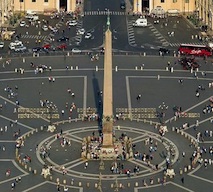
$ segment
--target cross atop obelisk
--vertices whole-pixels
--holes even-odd
[[[113,108],[112,79],[112,34],[110,30],[110,22],[109,11],[108,9],[107,24],[107,29],[105,33],[105,43],[104,62],[104,74],[103,93],[103,117],[102,121],[103,127],[102,133],[103,131],[103,148],[112,148],[113,146],[112,130],[113,128]]]

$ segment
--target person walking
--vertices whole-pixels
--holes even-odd
[[[184,184],[184,177],[182,177],[181,180],[182,184]]]

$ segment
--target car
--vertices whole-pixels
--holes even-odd
[[[16,46],[14,50],[16,52],[21,52],[26,51],[27,48],[26,47],[22,45],[23,46],[19,45],[21,46]]]
[[[72,53],[81,53],[81,50],[77,49],[78,48],[73,48],[72,51]]]
[[[57,48],[58,49],[62,49],[60,50],[64,49],[67,49],[67,45],[65,44],[60,44],[62,45],[58,45]]]
[[[4,47],[4,42],[0,42],[0,48],[3,49]]]
[[[57,40],[58,42],[67,41],[69,40],[69,37],[68,37],[62,36],[64,37],[61,37]]]
[[[77,21],[75,20],[70,20],[72,21],[68,21],[67,24],[70,26],[76,26],[77,25]]]
[[[42,26],[43,31],[48,31],[48,27],[45,25]]]
[[[47,49],[46,50],[51,48],[51,44],[47,43],[48,44],[44,44],[42,47],[43,49]]]
[[[23,27],[27,24],[26,23],[25,21],[21,21],[19,25],[21,26],[19,27]]]
[[[171,51],[165,48],[160,48],[159,51],[159,53],[167,54],[171,53],[169,52]]]
[[[85,38],[85,39],[89,39],[92,38],[92,35],[90,32],[86,33]]]
[[[42,50],[42,47],[34,47],[33,49],[32,47],[32,52],[38,52]]]
[[[77,34],[84,35],[85,31],[85,29],[83,27],[81,30],[80,28],[77,32]]]
[[[16,40],[15,41],[10,43],[11,46],[14,46],[23,45],[22,41]]]

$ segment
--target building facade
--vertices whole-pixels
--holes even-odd
[[[76,8],[76,0],[14,0],[14,10],[17,12],[26,12],[29,10],[36,12],[41,12],[39,13],[47,12],[64,10],[70,12],[76,11],[75,10]],[[77,3],[81,3],[81,1],[79,0]]]
[[[173,12],[178,11],[179,13],[186,14],[192,13],[195,9],[195,0],[133,0],[133,12],[145,12],[143,11],[148,10],[149,13],[154,13],[163,14],[168,12],[169,11]]]
[[[201,24],[202,25],[206,25],[208,30],[209,31],[213,31],[213,0],[196,0],[196,8],[198,19],[200,20]]]
[[[13,11],[13,0],[0,0],[0,10],[1,18],[0,16],[1,26],[5,24],[4,23],[9,19],[10,15],[12,15]]]

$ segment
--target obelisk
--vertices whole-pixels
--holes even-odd
[[[104,60],[104,73],[103,92],[103,116],[102,123],[103,127],[102,131],[103,135],[103,143],[102,147],[105,148],[113,148],[113,140],[112,136],[113,122],[113,99],[112,80],[112,34],[110,30],[110,20],[109,15],[108,13],[107,22],[107,29],[105,33],[105,41]]]

